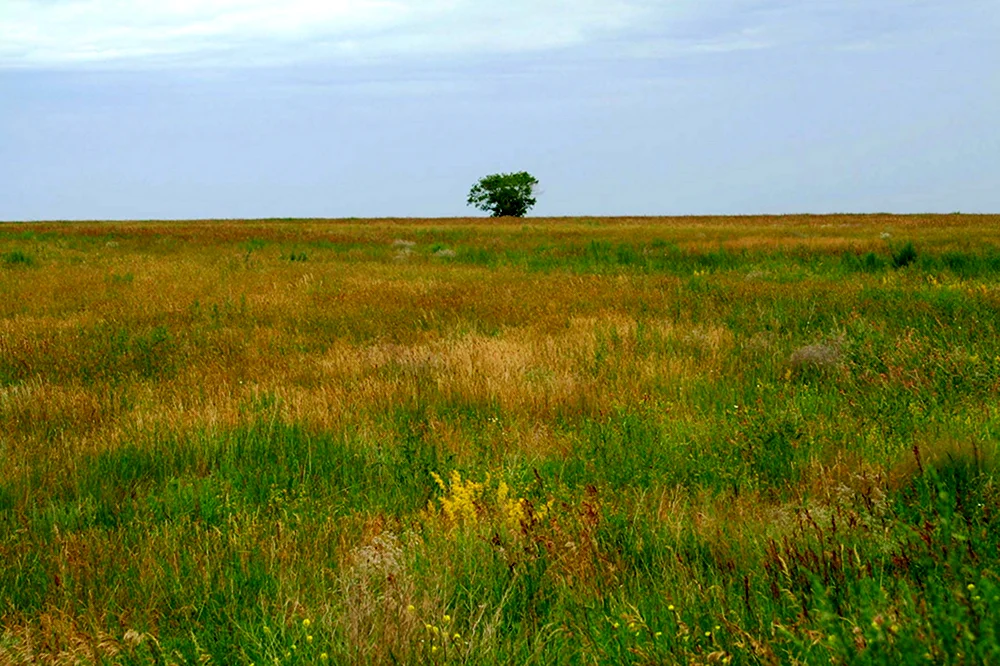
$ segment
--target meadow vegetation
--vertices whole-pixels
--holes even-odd
[[[996,450],[1000,433],[1000,216],[871,216],[714,218],[37,223],[0,225],[0,664],[632,663],[637,664],[1000,664],[1000,516]]]

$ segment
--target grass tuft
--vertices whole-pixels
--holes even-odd
[[[917,260],[917,253],[912,243],[908,242],[896,250],[892,252],[892,266],[897,269],[905,267]]]
[[[14,250],[3,254],[3,260],[4,264],[11,267],[24,266],[32,266],[34,263],[34,259],[29,255],[19,250]]]

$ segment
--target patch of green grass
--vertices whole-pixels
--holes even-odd
[[[26,266],[32,266],[34,263],[34,259],[28,254],[19,250],[14,250],[3,254],[3,260],[4,264],[10,267]]]

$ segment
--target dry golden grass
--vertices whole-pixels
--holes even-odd
[[[323,429],[415,397],[427,381],[448,400],[490,403],[523,418],[512,438],[527,447],[550,445],[543,421],[562,410],[605,411],[617,403],[632,403],[664,384],[682,383],[698,373],[716,376],[733,352],[734,334],[723,327],[690,324],[662,307],[681,281],[667,276],[604,276],[558,273],[534,274],[526,281],[519,270],[436,263],[425,255],[402,264],[389,259],[394,240],[427,234],[471,240],[476,246],[522,249],[531,244],[605,238],[626,244],[668,240],[688,251],[783,250],[806,253],[866,252],[884,246],[883,231],[906,233],[928,247],[972,247],[992,238],[996,216],[790,216],[775,218],[651,218],[534,220],[508,223],[470,219],[443,220],[58,223],[11,225],[0,238],[0,247],[38,248],[36,269],[0,271],[0,284],[7,296],[0,321],[0,352],[30,367],[31,381],[0,389],[0,413],[21,450],[57,438],[69,451],[92,452],[123,442],[142,430],[232,427],[240,422],[247,403],[263,393],[280,399],[281,417]],[[131,380],[113,386],[82,381],[75,369],[88,362],[85,332],[102,326],[111,331],[147,330],[160,325],[174,332],[176,371],[149,381]],[[795,287],[769,281],[767,272],[724,282],[734,300],[776,299]],[[663,313],[647,322],[650,353],[633,355],[637,305]],[[600,340],[615,339],[617,357],[630,359],[619,368],[589,369]],[[314,242],[326,243],[302,264],[279,260],[287,247],[305,247]],[[863,285],[831,281],[831,298],[851,298]],[[337,245],[368,248],[353,258],[334,249]],[[33,234],[37,240],[15,241],[16,235]]]

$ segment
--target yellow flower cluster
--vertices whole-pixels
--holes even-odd
[[[450,486],[436,473],[431,473],[434,480],[444,494],[439,500],[443,512],[449,522],[453,524],[472,523],[476,522],[482,502],[482,494],[489,480],[489,475],[485,483],[479,483],[462,479],[460,472],[453,470],[449,476]]]
[[[479,482],[468,479],[463,479],[459,471],[453,469],[447,482],[438,474],[432,472],[432,477],[443,494],[438,499],[443,516],[450,525],[467,524],[474,524],[482,520],[496,519],[511,528],[517,528],[532,515],[537,519],[544,519],[550,508],[552,501],[532,511],[527,500],[516,496],[506,482],[500,481],[492,493],[491,475],[487,475],[485,481]],[[437,514],[432,502],[428,507],[428,514]]]
[[[501,512],[505,522],[512,527],[516,527],[527,518],[526,507],[526,501],[522,498],[512,497],[508,486],[505,482],[501,481],[498,486],[497,491],[497,505]]]

